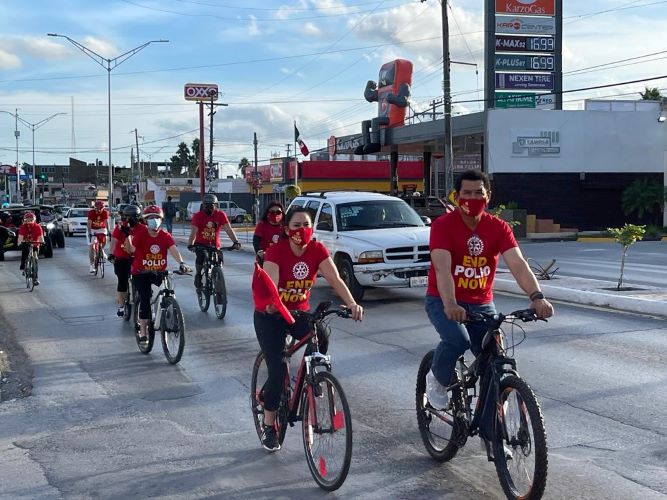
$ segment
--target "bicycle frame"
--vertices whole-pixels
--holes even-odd
[[[173,284],[170,271],[166,273],[158,289],[158,293],[151,300],[151,321],[152,321],[154,330],[159,330],[161,326],[162,298],[169,296],[175,297],[175,291],[173,288]]]

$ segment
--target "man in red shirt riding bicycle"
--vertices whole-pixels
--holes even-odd
[[[88,212],[87,221],[87,234],[89,250],[90,274],[95,273],[94,260],[97,245],[101,245],[104,259],[106,259],[106,255],[104,252],[104,248],[109,230],[109,226],[110,218],[108,210],[106,210],[103,201],[99,200],[94,203],[94,208]]]
[[[188,249],[194,244],[199,244],[213,247],[217,249],[221,248],[220,232],[224,230],[233,243],[235,249],[240,249],[241,245],[232,227],[226,214],[217,208],[218,200],[214,194],[209,193],[204,196],[202,202],[202,209],[193,216],[191,223],[191,232],[188,241]],[[194,283],[196,288],[201,288],[201,282],[202,278],[201,273],[206,257],[206,252],[202,250],[195,250],[196,254]]]
[[[24,270],[26,262],[31,246],[44,244],[44,237],[42,228],[36,221],[36,215],[32,212],[26,212],[23,216],[23,224],[19,227],[17,245],[22,250],[20,270]],[[39,283],[37,277],[37,270],[35,269],[35,275],[33,278],[33,284],[38,287]]]

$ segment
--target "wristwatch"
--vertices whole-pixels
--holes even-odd
[[[544,294],[540,291],[537,291],[530,294],[529,298],[531,301],[544,299],[545,298]]]

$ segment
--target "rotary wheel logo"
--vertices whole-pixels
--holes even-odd
[[[309,274],[309,269],[308,265],[304,262],[297,262],[293,268],[293,276],[297,279],[301,280],[306,278]]]
[[[156,254],[160,252],[160,249],[159,245],[155,244],[150,246],[150,251],[152,254]]]
[[[280,235],[276,234],[274,235],[273,235],[271,240],[273,244],[278,243],[279,239],[280,239]]]
[[[477,256],[481,255],[484,249],[484,244],[482,240],[475,234],[474,234],[468,239],[467,244],[469,255],[473,256]]]
[[[211,228],[213,227],[213,223],[212,221],[208,221],[206,225],[207,228]]]

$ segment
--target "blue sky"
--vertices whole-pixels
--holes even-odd
[[[377,106],[362,100],[366,80],[376,80],[381,63],[399,57],[413,60],[412,108],[419,112],[439,96],[442,77],[439,0],[294,0],[290,1],[252,0],[0,0],[0,110],[18,113],[33,124],[56,113],[68,113],[53,119],[35,132],[36,163],[66,163],[70,155],[89,162],[107,158],[107,72],[64,39],[45,36],[49,32],[65,34],[106,57],[114,57],[150,40],[167,39],[171,42],[150,45],[112,71],[112,157],[114,164],[129,165],[134,128],[138,128],[142,159],[167,160],[175,151],[178,143],[198,137],[198,107],[182,99],[185,82],[218,83],[226,108],[218,108],[214,129],[214,160],[222,162],[224,174],[233,174],[241,156],[252,158],[252,134],[258,133],[260,164],[275,154],[285,154],[286,144],[293,142],[293,120],[311,150],[326,146],[327,137],[359,132],[361,120],[375,116]],[[667,20],[667,0],[564,0],[564,89],[572,89],[666,75],[667,45],[664,34]],[[483,98],[483,0],[451,0],[452,59],[479,64],[479,74],[471,66],[452,66],[452,89],[455,101]],[[564,96],[566,108],[581,109],[585,97],[605,97],[621,94],[626,99],[644,88],[642,83]],[[16,160],[13,117],[0,112],[0,163],[13,164]],[[19,161],[32,162],[31,132],[20,125]],[[479,103],[455,104],[455,114],[480,110]],[[638,59],[581,72],[569,72],[630,58]],[[646,83],[652,87],[667,88],[667,78]],[[72,150],[72,96],[74,100],[74,154]]]

